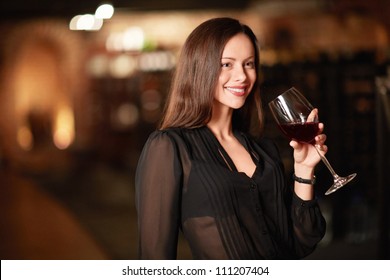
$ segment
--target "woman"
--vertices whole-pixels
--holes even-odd
[[[136,173],[136,205],[138,213],[139,239],[139,257],[143,259],[175,259],[179,229],[184,233],[195,259],[291,259],[302,258],[312,252],[325,233],[325,222],[314,196],[313,184],[314,168],[320,159],[312,146],[291,141],[290,145],[294,148],[295,176],[308,179],[309,183],[294,182],[294,186],[288,186],[285,181],[283,167],[276,148],[270,141],[259,137],[263,118],[258,90],[259,54],[256,38],[250,28],[231,18],[215,18],[202,23],[188,37],[183,47],[177,66],[166,108],[160,129],[151,134],[142,151]],[[325,154],[325,134],[316,137],[316,143],[322,146]],[[319,124],[320,132],[324,125]],[[260,139],[256,140],[250,133]]]

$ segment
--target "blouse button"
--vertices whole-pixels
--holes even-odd
[[[250,188],[251,189],[253,190],[256,189],[257,185],[255,183],[251,183]]]
[[[305,202],[301,202],[301,206],[304,207],[306,206],[306,203]]]

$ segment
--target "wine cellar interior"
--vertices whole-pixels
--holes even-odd
[[[265,135],[276,141],[286,167],[286,176],[291,175],[291,149],[271,118],[266,103],[292,85],[302,91],[320,111],[320,119],[325,125],[329,150],[327,156],[340,176],[357,171],[357,178],[343,189],[328,197],[323,194],[333,181],[324,164],[318,164],[316,194],[328,223],[326,236],[309,259],[390,259],[390,242],[389,177],[384,173],[389,169],[390,92],[390,1],[315,0],[165,1],[144,0],[140,1],[111,1],[116,13],[98,30],[71,30],[70,21],[76,14],[94,12],[100,1],[13,1],[0,4],[0,144],[0,259],[137,259],[137,229],[134,199],[134,174],[140,152],[148,136],[156,127],[161,116],[178,52],[187,35],[200,23],[211,17],[228,16],[237,18],[251,26],[260,40],[260,91],[266,116]],[[192,259],[184,239],[180,239],[178,258]]]

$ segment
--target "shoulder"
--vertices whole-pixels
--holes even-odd
[[[148,138],[148,142],[153,141],[169,141],[171,142],[176,140],[174,139],[183,138],[183,134],[182,129],[178,128],[166,128],[168,129],[157,130],[153,131],[149,136]]]
[[[168,130],[156,130],[152,132],[147,139],[146,144],[145,142],[145,147],[155,146],[159,146],[172,145],[173,141],[172,133]]]
[[[140,162],[146,161],[149,162],[156,160],[162,160],[160,159],[168,160],[168,158],[177,154],[178,152],[178,146],[172,134],[169,130],[154,130],[148,137],[142,149],[140,156]]]
[[[156,130],[150,134],[145,145],[148,146],[154,145],[162,146],[166,145],[175,146],[179,146],[183,145],[186,141],[186,134],[188,134],[188,129],[176,128],[166,128],[168,129]]]
[[[157,158],[165,160],[168,160],[173,157],[178,158],[182,161],[188,160],[192,153],[192,148],[193,142],[188,140],[188,136],[191,132],[191,129],[173,128],[168,128],[170,129],[156,130],[150,134],[142,150],[141,159],[147,158],[151,157],[155,159]]]

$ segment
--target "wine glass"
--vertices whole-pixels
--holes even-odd
[[[280,129],[289,139],[293,139],[297,141],[312,144],[318,153],[321,159],[333,176],[333,185],[326,191],[325,195],[328,195],[338,190],[352,180],[357,174],[354,173],[345,177],[341,177],[336,173],[327,159],[320,151],[322,146],[316,145],[314,138],[319,134],[318,121],[319,123],[317,115],[313,115],[312,111],[314,108],[306,98],[296,89],[292,87],[277,97],[268,104],[271,111]]]

